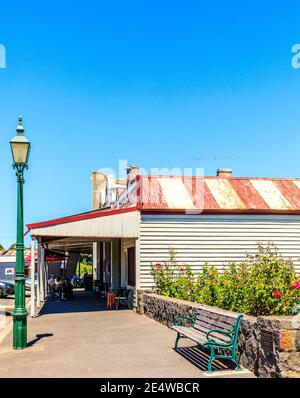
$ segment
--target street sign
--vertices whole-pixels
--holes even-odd
[[[5,275],[14,275],[15,271],[14,272],[14,268],[5,268]]]

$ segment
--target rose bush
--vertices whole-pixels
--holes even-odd
[[[180,298],[180,299],[194,301],[194,275],[191,269],[188,265],[184,265],[178,266],[176,259],[176,253],[174,249],[170,248],[170,261],[152,265],[152,272],[156,286],[156,287],[160,294],[171,297]]]
[[[300,277],[296,275],[292,261],[281,256],[274,245],[270,244],[266,246],[258,245],[257,252],[253,255],[247,254],[245,260],[240,264],[230,264],[228,268],[220,272],[216,267],[206,264],[200,274],[196,276],[189,265],[178,265],[174,249],[170,249],[170,261],[153,265],[151,270],[158,292],[163,295],[220,307],[225,309],[256,316],[261,315],[291,315],[300,312]]]

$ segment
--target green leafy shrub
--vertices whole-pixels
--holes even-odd
[[[218,294],[219,278],[219,274],[217,270],[214,266],[208,266],[207,264],[203,267],[203,271],[199,275],[195,283],[195,291],[194,295],[197,302],[204,303],[210,305],[215,305],[217,298]]]
[[[156,286],[156,287],[160,294],[171,297],[179,298],[185,300],[194,300],[194,275],[189,266],[187,265],[182,266],[178,265],[176,258],[176,254],[175,249],[171,248],[169,249],[170,255],[170,260],[167,262],[153,264],[151,272],[153,276]]]
[[[217,298],[215,303],[218,307],[229,310],[240,312],[246,312],[245,304],[246,290],[246,286],[245,281],[248,280],[250,272],[249,268],[243,264],[238,266],[234,263],[230,263],[228,271],[227,269],[220,273],[219,279],[219,283],[217,287]]]
[[[259,244],[257,252],[253,255],[247,254],[245,260],[240,264],[230,264],[228,268],[220,272],[213,266],[205,265],[197,278],[188,265],[181,266],[177,264],[175,250],[170,248],[170,261],[152,266],[152,273],[158,292],[163,295],[220,307],[225,309],[256,316],[261,315],[293,315],[299,312],[300,304],[300,278],[296,274],[292,261],[281,256],[274,245],[270,244],[265,247]]]
[[[283,258],[278,252],[277,248],[270,243],[266,248],[258,244],[258,252],[254,255],[248,255],[243,265],[249,270],[249,276],[246,283],[245,312],[254,315],[281,315],[290,314],[293,305],[299,301],[300,297],[300,289],[291,289],[291,285],[296,279],[296,274],[292,261]]]

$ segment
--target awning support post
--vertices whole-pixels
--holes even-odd
[[[30,271],[31,279],[31,309],[30,311],[31,317],[35,317],[35,241],[33,237],[31,239],[31,267]]]
[[[40,300],[40,274],[41,252],[41,245],[39,241],[38,246],[38,255],[37,272],[37,308],[40,308],[41,305]]]
[[[40,274],[41,290],[40,288],[41,297],[41,301],[44,302],[45,300],[45,250],[42,246],[41,249],[41,257],[40,268],[41,266]]]
[[[48,263],[45,253],[45,249],[44,252],[44,262],[43,273],[43,277],[44,295],[44,302],[48,296]]]
[[[98,279],[97,268],[98,256],[97,247],[98,243],[97,242],[93,242],[93,250],[92,259],[93,275],[93,279],[94,281]]]

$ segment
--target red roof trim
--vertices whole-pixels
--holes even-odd
[[[183,214],[190,215],[211,215],[216,214],[220,215],[225,214],[223,215],[230,214],[246,214],[251,215],[255,214],[260,215],[300,215],[300,210],[283,210],[261,209],[210,209],[206,210],[192,209],[160,209],[142,208],[141,211],[142,213],[163,214],[171,214],[176,215],[180,214],[185,215]]]
[[[116,209],[102,210],[98,210],[90,212],[78,214],[46,221],[29,224],[26,225],[30,231],[31,230],[36,228],[40,228],[52,226],[79,221],[97,218],[113,215],[136,211],[140,210],[135,206],[133,207],[124,208]]]
[[[66,244],[71,243],[81,243],[92,244],[91,240],[97,241],[104,239],[137,239],[137,237],[135,236],[109,236],[103,235],[99,236],[83,236],[79,235],[74,236],[68,235],[60,235],[42,234],[38,234],[33,236],[38,237],[44,238],[43,237],[48,238],[46,237],[61,239],[83,239],[79,241],[81,242],[74,241],[70,242],[65,242]],[[63,247],[64,242],[59,241],[58,243],[62,245]],[[53,244],[56,241],[52,241]]]

